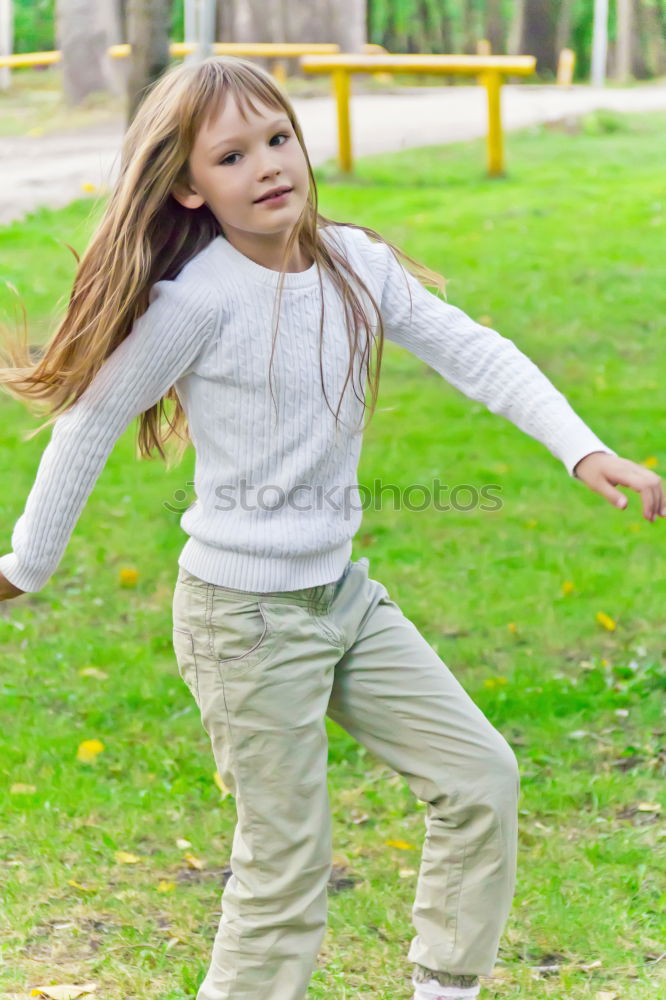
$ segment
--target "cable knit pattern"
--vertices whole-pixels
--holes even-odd
[[[188,538],[179,556],[179,565],[210,583],[244,590],[270,592],[314,586],[337,580],[351,555],[352,539],[363,519],[356,475],[360,453],[364,373],[356,357],[354,383],[346,385],[337,426],[322,394],[321,373],[329,403],[336,411],[350,359],[340,295],[325,274],[321,275],[325,313],[321,360],[319,326],[322,300],[317,267],[286,274],[270,381],[269,373],[278,273],[253,262],[220,235],[187,264],[174,281],[158,281],[151,290],[149,305],[125,339],[103,365],[81,398],[55,422],[24,511],[12,531],[12,551],[0,558],[0,571],[18,588],[32,593],[41,589],[56,570],[78,518],[116,440],[133,420],[152,405],[174,384],[187,416],[195,453],[195,501],[179,521]],[[572,472],[576,463],[592,450],[616,454],[596,437],[539,369],[512,342],[436,296],[405,271],[386,246],[372,241],[361,230],[333,225],[322,230],[324,237],[337,242],[380,303],[387,338],[415,354],[471,399],[478,400],[544,444]]]

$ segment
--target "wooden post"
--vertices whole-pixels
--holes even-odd
[[[272,63],[272,74],[277,83],[284,88],[287,80],[287,62],[283,59],[274,59]]]
[[[558,61],[557,84],[563,86],[571,86],[572,82],[576,56],[574,50],[565,47],[560,53]]]
[[[342,67],[333,71],[332,76],[337,108],[338,136],[339,148],[339,165],[342,173],[352,173],[352,160],[353,162],[351,139],[350,108],[350,73]]]
[[[488,174],[492,177],[504,175],[503,137],[501,123],[501,80],[500,73],[496,71],[487,71],[482,74],[482,81],[487,93],[488,119],[487,153],[488,159]]]

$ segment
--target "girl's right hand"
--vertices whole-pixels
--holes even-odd
[[[8,600],[19,596],[25,592],[14,586],[0,571],[0,601]]]

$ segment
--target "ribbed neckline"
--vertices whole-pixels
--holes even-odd
[[[218,247],[220,251],[233,265],[241,270],[250,278],[262,284],[268,285],[277,289],[280,277],[280,272],[260,265],[234,247],[224,236],[218,235],[213,241]],[[307,270],[300,272],[285,272],[283,288],[307,287],[318,283],[318,270],[316,260]]]

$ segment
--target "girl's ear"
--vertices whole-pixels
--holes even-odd
[[[189,209],[195,209],[201,207],[205,202],[204,198],[191,188],[183,184],[177,183],[172,188],[171,194],[180,204]]]

